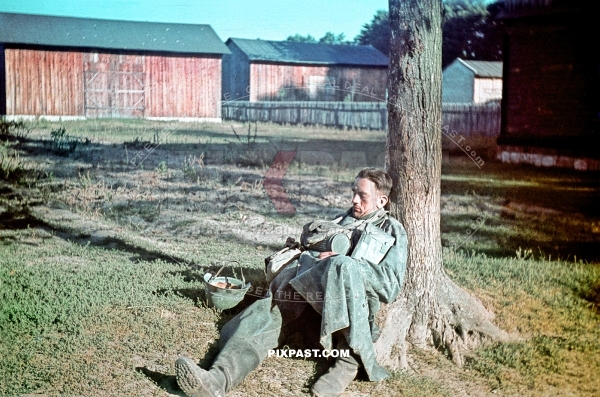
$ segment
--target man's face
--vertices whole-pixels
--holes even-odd
[[[353,194],[352,197],[352,210],[354,218],[361,218],[379,209],[384,207],[387,202],[387,196],[383,195],[377,191],[374,183],[370,180],[366,178],[357,178],[352,189]]]

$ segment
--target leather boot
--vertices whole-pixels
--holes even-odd
[[[252,346],[242,341],[234,340],[229,340],[217,357],[208,371],[201,368],[194,363],[194,361],[186,357],[182,357],[177,360],[175,364],[177,382],[181,389],[190,397],[223,397],[236,386],[254,369],[259,365],[260,361],[259,355]]]
[[[338,357],[331,368],[315,382],[311,389],[314,396],[321,397],[336,397],[342,394],[350,383],[355,379],[361,364],[353,353],[351,352],[349,357]]]

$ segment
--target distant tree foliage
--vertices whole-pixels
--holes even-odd
[[[445,0],[443,4],[443,31],[442,54],[442,67],[446,66],[456,58],[496,61],[502,59],[502,38],[499,24],[493,19],[499,10],[498,2],[490,4],[489,0]],[[370,44],[385,54],[389,54],[390,27],[388,11],[379,10],[370,22],[364,25],[360,33],[354,39],[357,44]]]
[[[502,60],[502,35],[499,23],[494,19],[500,8],[496,3],[487,5],[488,1],[482,0],[452,0],[444,3],[443,43],[442,48],[442,66],[446,66],[458,57],[465,59],[496,61]]]
[[[317,41],[314,37],[309,34],[310,35],[303,36],[299,34],[295,34],[287,37],[286,41],[296,42],[313,43],[317,43]]]
[[[331,32],[327,32],[323,37],[319,39],[319,43],[330,44],[353,44],[345,39],[345,34],[341,33],[337,35]]]
[[[298,34],[292,35],[287,37],[286,41],[298,42],[311,43],[336,44],[354,44],[353,42],[346,40],[344,33],[336,34],[332,32],[326,32],[324,36],[317,40],[316,38],[309,34],[305,36]]]
[[[378,10],[374,16],[371,22],[364,25],[363,26],[360,33],[354,39],[357,44],[366,45],[371,45],[387,56],[389,53],[391,33],[389,18],[389,14],[387,10]]]

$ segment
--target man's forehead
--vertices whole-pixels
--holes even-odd
[[[362,191],[374,189],[375,185],[372,181],[367,178],[356,178],[352,186],[352,190],[355,191]]]

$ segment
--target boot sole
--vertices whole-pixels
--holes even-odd
[[[224,395],[209,389],[203,384],[202,379],[203,375],[208,372],[198,367],[193,360],[186,357],[180,357],[175,364],[176,379],[179,386],[184,392],[184,393],[190,397],[224,397]]]

